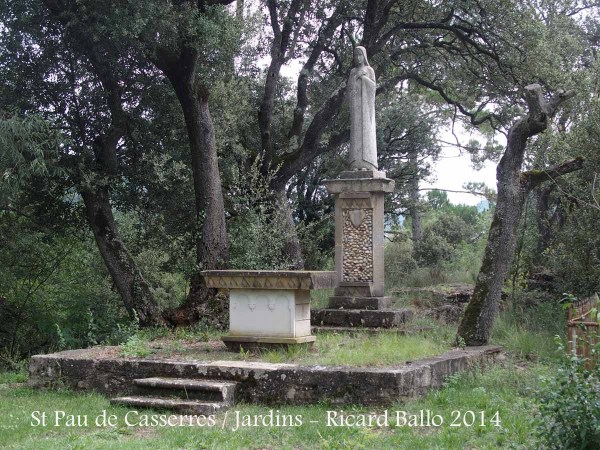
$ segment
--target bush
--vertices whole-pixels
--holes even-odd
[[[251,166],[237,174],[236,180],[232,181],[228,201],[232,216],[228,222],[230,265],[232,269],[257,270],[283,270],[294,266],[296,262],[288,252],[288,245],[297,238],[296,229],[294,225],[290,223],[286,211],[288,198],[284,195],[279,195],[271,190],[269,186],[273,173],[263,176],[259,169],[259,163],[258,158]]]
[[[417,263],[412,256],[413,250],[411,241],[405,240],[396,240],[385,246],[385,279],[388,286],[393,287],[402,286],[409,275],[418,269]]]
[[[564,358],[555,378],[542,378],[542,388],[538,391],[539,405],[539,410],[536,420],[536,436],[543,447],[553,449],[600,449],[600,369],[587,370],[584,366],[584,360],[576,357]],[[564,351],[561,344],[560,349]]]
[[[16,362],[30,355],[61,349],[88,347],[100,343],[128,338],[131,320],[117,295],[111,288],[104,265],[92,240],[83,234],[50,234],[36,228],[34,224],[22,218],[5,214],[0,217],[0,275],[0,367],[5,366],[13,370]]]
[[[454,250],[454,246],[443,237],[430,230],[426,230],[420,240],[415,245],[415,257],[420,265],[427,266],[439,265],[445,261],[449,261],[453,254]]]

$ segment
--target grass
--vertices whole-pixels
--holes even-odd
[[[459,449],[466,448],[489,449],[516,447],[531,447],[532,412],[535,402],[534,393],[538,377],[552,372],[552,367],[541,363],[524,363],[512,359],[484,373],[477,372],[451,377],[445,387],[422,398],[384,408],[319,405],[302,407],[237,405],[228,414],[228,421],[223,429],[224,414],[217,415],[215,427],[128,427],[125,422],[126,408],[111,406],[105,397],[94,394],[84,394],[63,390],[56,391],[34,390],[25,387],[9,388],[0,384],[0,448],[12,449],[117,448],[121,450],[149,448],[162,449],[178,448],[223,449],[251,448],[304,449],[368,449],[372,448],[425,449]],[[236,414],[253,416],[268,414],[271,409],[275,414],[301,416],[303,425],[295,427],[244,427],[234,431]],[[389,419],[387,426],[347,427],[327,426],[327,411],[335,411],[339,414],[342,409],[345,414],[384,414],[387,409]],[[56,427],[53,422],[44,427],[31,425],[33,411],[45,411],[51,419],[55,410],[88,417],[88,426],[68,427],[63,423]],[[445,422],[439,427],[397,427],[395,412],[400,411],[418,415],[421,410],[442,416]],[[118,418],[117,427],[97,427],[93,422],[103,411]],[[469,415],[468,411],[474,411],[477,418],[477,426],[465,426],[461,418]],[[490,421],[497,411],[501,427],[494,426]],[[460,412],[457,428],[450,425]],[[483,427],[478,425],[482,413],[485,419]],[[142,414],[159,414],[145,410]]]
[[[499,316],[495,323],[491,342],[499,344],[514,355],[522,359],[533,360],[554,360],[558,357],[555,336],[565,337],[567,320],[564,309],[557,303],[547,302],[527,309],[510,307]]]
[[[218,337],[219,333],[210,334],[206,341],[200,343],[189,336],[167,335],[160,333],[138,333],[121,346],[118,353],[123,357],[176,357],[180,359],[219,360],[238,360],[261,361],[276,363],[294,363],[310,365],[338,365],[368,367],[398,365],[407,361],[441,354],[450,349],[453,333],[448,327],[440,327],[429,332],[412,335],[402,335],[392,331],[373,334],[358,332],[353,334],[330,332],[321,332],[317,334],[317,339],[312,348],[300,347],[287,349],[265,350],[258,352],[242,351],[238,353],[228,352]]]
[[[280,350],[267,351],[260,354],[260,360],[277,363],[288,362],[307,364],[358,366],[389,366],[410,360],[441,354],[449,349],[449,343],[437,341],[427,336],[420,335],[412,336],[405,336],[392,332],[383,332],[373,335],[362,333],[351,336],[346,334],[326,333],[319,333],[313,352],[306,349],[284,351]]]
[[[11,372],[0,372],[0,385],[7,384],[18,383],[22,383],[27,381],[27,373],[24,369],[23,371]]]
[[[559,369],[552,337],[564,331],[564,321],[556,305],[541,304],[526,311],[513,308],[503,312],[496,323],[492,342],[506,347],[508,356],[506,360],[484,372],[474,371],[449,377],[442,389],[430,392],[424,397],[384,407],[344,406],[321,404],[301,407],[277,406],[236,405],[227,415],[217,414],[215,427],[149,427],[127,426],[125,419],[129,409],[110,405],[105,397],[89,393],[77,393],[67,390],[35,390],[16,384],[27,380],[25,371],[0,373],[0,448],[13,449],[171,449],[235,449],[239,448],[284,449],[460,449],[537,448],[533,435],[540,377],[551,377]],[[403,336],[392,333],[346,335],[327,332],[319,334],[315,350],[271,351],[259,354],[227,353],[229,359],[259,359],[271,362],[296,362],[306,364],[387,365],[443,352],[454,338],[455,327],[436,325],[435,329],[413,336]],[[141,331],[124,346],[125,351],[179,353],[186,357],[186,344],[192,341],[208,344],[218,338],[219,333],[200,328],[173,332],[163,329]],[[302,425],[277,427],[264,426],[235,428],[235,417],[267,415],[271,412],[276,415],[301,416]],[[63,423],[58,426],[32,426],[33,411],[45,412],[51,419],[55,410],[88,417],[88,425],[68,427]],[[387,412],[387,426],[327,426],[327,416],[333,412],[340,414],[382,416]],[[421,411],[443,417],[442,426],[397,426],[396,410],[418,417]],[[117,417],[115,427],[98,427],[93,420],[104,412]],[[428,319],[416,318],[419,325],[429,325]],[[166,414],[158,411],[140,411],[140,414]],[[471,415],[472,411],[476,422],[469,427]],[[500,426],[495,426],[492,419],[500,419]]]

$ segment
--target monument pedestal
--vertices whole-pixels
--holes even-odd
[[[338,306],[342,298],[377,298],[384,296],[384,194],[393,192],[395,181],[385,178],[384,172],[377,172],[378,178],[358,178],[365,172],[371,175],[376,171],[351,171],[352,172],[342,172],[341,177],[348,177],[323,182],[328,190],[335,198],[335,270],[339,279],[335,291]],[[352,303],[357,301],[348,300]]]
[[[384,172],[373,170],[342,171],[339,179],[327,180],[323,183],[335,198],[335,266],[338,282],[327,309],[315,311],[312,317],[314,325],[391,328],[400,326],[412,316],[412,310],[391,310],[391,298],[384,296],[384,194],[393,192],[395,183],[393,179],[387,179]]]

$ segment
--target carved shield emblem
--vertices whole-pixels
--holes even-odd
[[[350,218],[352,225],[356,228],[358,228],[362,223],[365,217],[365,213],[363,209],[359,209],[357,210],[351,210],[349,213]]]

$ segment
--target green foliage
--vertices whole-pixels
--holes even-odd
[[[334,246],[333,239],[335,231],[334,228],[334,218],[330,215],[326,215],[321,220],[308,223],[304,222],[300,222],[297,226],[298,236],[303,253],[304,259],[304,265],[306,270],[334,270]]]
[[[117,295],[111,290],[103,264],[92,241],[85,236],[68,234],[48,234],[27,219],[10,213],[0,213],[0,321],[4,324],[0,330],[0,353],[15,360],[31,354],[57,349],[78,348],[123,338],[124,331],[130,327],[130,320]]]
[[[266,177],[260,173],[258,158],[251,166],[244,170],[240,169],[235,180],[230,187],[231,195],[228,200],[232,216],[228,223],[230,247],[230,264],[232,269],[242,269],[253,270],[264,269],[279,270],[288,268],[293,263],[284,249],[295,233],[295,227],[289,223],[284,209],[288,207],[286,199],[276,195],[269,187],[269,181],[273,174]]]
[[[520,292],[515,299],[511,306],[501,313],[495,323],[492,338],[493,342],[503,346],[514,355],[522,359],[530,360],[541,359],[545,361],[557,359],[558,355],[553,337],[557,335],[566,335],[566,317],[564,309],[552,296],[547,294],[540,296],[534,292]]]
[[[430,191],[428,195],[428,204],[432,210],[430,214],[426,216],[421,239],[414,246],[414,252],[415,258],[421,267],[442,266],[458,259],[471,249],[478,255],[481,250],[477,244],[481,242],[488,224],[489,212],[479,212],[475,206],[455,205],[449,203],[446,193],[441,191]]]
[[[425,266],[441,265],[441,263],[449,260],[453,253],[453,247],[451,243],[447,241],[444,237],[437,234],[432,230],[429,229],[424,232],[422,237],[415,246],[415,257],[419,264]]]
[[[596,449],[600,447],[600,369],[589,370],[584,367],[585,361],[575,356],[564,357],[555,375],[551,377],[545,377],[541,379],[541,387],[537,393],[539,408],[537,416],[535,433],[541,444],[547,449]],[[562,343],[558,345],[560,351],[565,352]]]
[[[427,201],[431,208],[435,210],[437,209],[441,209],[445,207],[449,207],[451,205],[446,192],[435,189],[437,190],[428,191],[427,196]]]
[[[22,371],[0,372],[0,385],[3,384],[18,383],[22,383],[26,382],[28,378],[26,369]]]
[[[185,299],[187,292],[188,278],[195,268],[195,259],[189,250],[189,243],[185,243],[183,236],[173,236],[161,224],[161,219],[157,217],[149,218],[137,212],[117,212],[116,218],[121,235],[128,244],[128,249],[132,254],[138,266],[151,288],[152,294],[160,310],[178,306]]]
[[[585,208],[578,210],[570,222],[568,227],[560,231],[555,242],[545,253],[549,266],[555,270],[562,281],[561,289],[564,291],[577,292],[581,297],[600,291],[600,237],[597,232],[597,226],[600,215],[597,210]]]
[[[404,280],[418,269],[417,263],[413,257],[413,246],[407,235],[395,235],[394,240],[386,245],[384,254],[385,264],[385,278],[387,286],[396,286]]]
[[[120,352],[121,356],[128,357],[134,357],[143,358],[148,356],[152,354],[153,352],[149,345],[148,340],[143,338],[136,334],[130,337],[125,343],[121,344],[120,348]]]
[[[49,123],[37,115],[27,116],[23,118],[17,116],[4,113],[0,109],[0,159],[0,208],[8,205],[18,191],[30,177],[49,175],[51,171],[56,174],[56,169],[52,164],[58,154],[58,149],[61,142],[60,136],[57,131],[52,129]]]
[[[406,227],[410,223],[404,222],[404,227],[394,231],[394,239],[386,245],[385,256],[386,284],[389,288],[405,286],[422,287],[445,283],[474,283],[479,269],[486,242],[485,238],[489,225],[491,214],[489,210],[479,211],[476,206],[456,205],[449,203],[446,192],[434,190],[428,193],[427,211],[422,214],[422,231],[420,240],[413,242],[409,239],[409,231]]]

